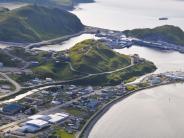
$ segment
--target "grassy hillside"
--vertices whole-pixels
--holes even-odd
[[[127,66],[130,65],[130,57],[125,55],[120,54],[111,50],[104,44],[98,41],[94,40],[86,40],[82,42],[77,44],[72,48],[68,51],[68,56],[70,60],[70,62],[64,62],[61,60],[57,64],[54,60],[44,63],[43,63],[39,66],[32,68],[33,72],[39,77],[51,77],[59,80],[63,80],[77,78],[84,76],[88,74],[92,74],[110,71],[113,71]],[[142,75],[154,71],[156,68],[153,63],[146,61],[145,62],[139,65],[135,65],[134,67],[129,68],[125,70],[110,74],[101,75],[97,75],[81,81],[73,82],[75,83],[83,85],[109,85],[116,84],[122,81],[123,80],[127,80],[133,77]],[[69,63],[71,63],[71,64],[74,69],[74,70],[70,67]],[[60,53],[57,54],[60,55]]]
[[[113,51],[103,44],[98,41],[92,40],[88,40],[84,41],[75,45],[74,47],[70,49],[69,54],[71,61],[72,64],[76,70],[80,70],[82,72],[93,73],[97,73],[102,72],[115,70],[115,69],[124,67],[130,64],[130,57],[126,56],[127,55],[122,55]]]
[[[0,41],[22,42],[36,42],[40,41],[54,38],[72,34],[76,33],[82,30],[83,26],[80,20],[74,15],[73,14],[63,10],[49,8],[36,6],[27,6],[21,8],[0,14]]]
[[[33,68],[34,72],[40,76],[44,77],[47,76],[53,77],[53,76],[58,79],[71,79],[77,77],[82,76],[88,73],[98,73],[108,71],[110,71],[127,66],[130,64],[130,59],[129,57],[125,55],[121,55],[113,51],[103,44],[97,41],[93,40],[87,40],[82,42],[75,45],[74,47],[70,49],[68,54],[71,62],[70,62],[74,70],[71,69],[69,64],[70,63],[61,61],[60,63],[55,63],[55,61],[50,61],[46,63],[44,63],[39,66],[35,68]]]
[[[175,44],[180,45],[184,45],[184,31],[178,27],[170,25],[165,25],[163,26],[162,26],[151,29],[145,28],[147,29],[139,29],[129,30],[125,31],[125,34],[128,36],[134,37],[146,40],[153,41],[164,41],[166,42]]]
[[[127,69],[117,72],[110,74],[106,74],[93,76],[89,78],[77,81],[75,81],[71,84],[82,85],[93,85],[95,86],[102,85],[106,86],[111,85],[117,85],[124,81],[126,82],[128,80],[130,83],[130,80],[134,81],[134,78],[137,77],[144,75],[148,73],[150,73],[156,70],[156,69],[155,65],[152,62],[146,61],[144,63],[135,65]]]

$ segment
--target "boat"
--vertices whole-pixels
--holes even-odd
[[[160,17],[159,20],[168,20],[168,18],[166,17]]]

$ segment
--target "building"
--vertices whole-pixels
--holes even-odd
[[[47,121],[51,118],[49,116],[45,115],[34,115],[27,118],[33,120],[40,119],[46,121]]]
[[[32,120],[28,121],[27,120],[26,125],[34,126],[38,128],[40,129],[38,130],[40,130],[50,125],[49,124],[47,121],[46,121],[39,119],[36,119]]]
[[[0,64],[0,68],[4,67],[4,65],[1,61]]]
[[[11,90],[11,86],[9,85],[2,85],[1,88],[5,90]]]
[[[33,66],[34,67],[39,65],[39,62],[37,61],[31,61],[31,66]]]
[[[153,77],[150,81],[151,84],[154,85],[161,83],[161,81],[160,77]]]
[[[25,124],[21,127],[18,129],[16,129],[20,132],[25,133],[34,133],[43,129],[51,125],[51,124],[55,124],[65,120],[70,116],[66,113],[54,113],[56,114],[44,115],[34,115],[27,118],[30,119],[29,121],[25,122]]]
[[[3,113],[4,113],[8,115],[12,115],[16,114],[25,110],[25,107],[23,105],[16,103],[13,103],[5,105],[2,109]]]
[[[50,124],[51,123],[53,124],[58,123],[65,120],[66,118],[67,117],[56,115],[57,114],[52,114],[48,116],[52,119],[48,120]]]
[[[28,121],[25,123],[26,124],[17,130],[24,133],[34,133],[40,130],[49,126],[49,123],[46,121],[39,119],[35,119],[33,120]]]
[[[54,80],[51,78],[46,78],[45,80],[48,82],[52,82]]]

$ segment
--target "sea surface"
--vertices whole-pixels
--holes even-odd
[[[183,29],[184,29],[184,1],[182,0],[96,0],[96,3],[85,4],[81,4],[72,12],[75,14],[80,18],[85,25],[100,27],[110,29],[124,30],[129,29],[140,28],[144,28],[146,27],[150,28],[166,24],[174,25],[179,26]],[[161,17],[167,17],[170,19],[166,21],[160,21],[157,19]]]
[[[184,103],[184,84],[173,84],[171,85],[163,86],[151,89],[144,90],[139,92],[116,104],[99,120],[93,128],[88,138],[182,138],[184,135],[184,117],[183,119],[184,113],[183,109]]]
[[[87,39],[99,39],[93,34],[84,34],[71,38],[70,39],[65,41],[60,44],[48,45],[37,48],[33,48],[36,49],[46,51],[50,51],[48,50],[55,51],[61,51],[66,50],[72,47],[76,44]]]

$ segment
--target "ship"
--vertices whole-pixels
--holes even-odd
[[[166,17],[160,17],[159,20],[168,20],[168,18]]]

